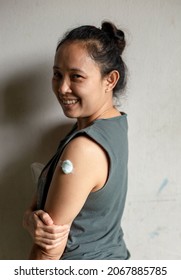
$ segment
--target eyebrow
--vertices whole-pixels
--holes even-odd
[[[86,73],[82,70],[78,68],[71,68],[68,70],[72,72],[73,71],[75,71],[80,72],[85,74]],[[61,70],[61,68],[55,65],[54,67],[53,65],[53,69],[57,69]]]

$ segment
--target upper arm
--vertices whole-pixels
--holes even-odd
[[[63,152],[61,156],[60,161],[69,160],[73,163],[74,168],[72,173],[68,174],[64,174],[60,166],[60,162],[57,164],[47,197],[44,210],[49,213],[55,224],[71,224],[74,219],[80,211],[84,204],[88,196],[93,189],[100,186],[103,186],[107,179],[108,169],[108,161],[107,156],[104,150],[96,143],[90,139],[84,136],[80,136],[72,140],[66,147]]]

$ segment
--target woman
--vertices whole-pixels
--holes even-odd
[[[123,234],[120,224],[124,208],[127,189],[127,165],[128,155],[127,132],[127,122],[126,115],[115,108],[113,102],[116,93],[124,88],[126,77],[126,68],[121,56],[125,46],[124,33],[116,28],[112,23],[104,22],[101,29],[91,26],[81,26],[67,33],[57,47],[54,61],[52,85],[55,94],[67,118],[74,118],[78,120],[71,131],[60,144],[55,155],[45,167],[39,179],[38,194],[31,208],[27,212],[24,219],[25,226],[36,240],[30,255],[30,259],[128,259],[129,253],[123,239]]]

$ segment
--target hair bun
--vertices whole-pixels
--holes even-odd
[[[103,31],[112,39],[113,39],[119,50],[120,54],[121,55],[124,49],[126,44],[125,40],[125,36],[123,31],[116,28],[116,27],[113,23],[109,22],[103,22],[102,25],[102,31]]]

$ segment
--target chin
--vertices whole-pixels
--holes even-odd
[[[77,115],[70,112],[65,112],[64,110],[64,115],[69,118],[73,118],[71,119],[75,118],[79,118],[78,117]]]

